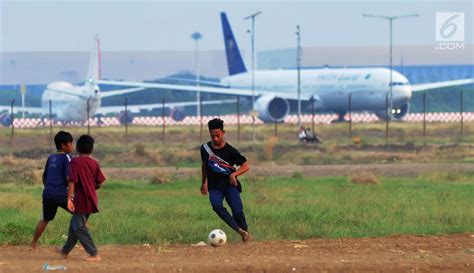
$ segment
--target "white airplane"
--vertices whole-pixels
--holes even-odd
[[[118,113],[118,118],[121,123],[125,123],[125,110],[123,105],[119,106],[113,106],[101,107],[101,99],[103,98],[141,91],[146,88],[140,87],[101,92],[98,85],[100,78],[100,42],[97,36],[94,41],[94,45],[91,51],[88,71],[86,80],[84,84],[79,86],[63,81],[49,83],[42,95],[41,102],[41,107],[14,107],[14,114],[23,111],[33,114],[38,114],[44,117],[48,118],[49,114],[49,105],[51,101],[51,112],[55,120],[70,122],[83,122],[87,120],[87,110],[89,110],[89,118],[97,114]],[[182,102],[166,103],[164,108],[171,108],[170,114],[173,119],[178,120],[184,119],[182,108],[186,106],[195,106],[196,102]],[[162,102],[153,104],[128,105],[127,110],[132,113],[137,113],[143,110],[149,110],[163,108]],[[4,126],[10,126],[12,121],[10,110],[10,106],[0,106],[0,124]],[[211,104],[232,103],[236,100],[221,100],[219,101],[208,101],[202,103],[204,104]],[[128,123],[132,118],[128,115]]]
[[[351,110],[372,112],[382,119],[394,118],[401,119],[409,112],[412,93],[446,87],[470,84],[474,83],[474,79],[466,79],[411,85],[405,76],[396,71],[383,68],[346,68],[336,69],[325,68],[321,69],[301,69],[301,98],[302,102],[314,104],[316,111],[328,111],[337,113],[341,122],[349,109],[349,94],[351,94]],[[148,88],[167,89],[194,92],[201,92],[252,97],[252,73],[246,69],[236,41],[225,13],[220,13],[221,17],[229,76],[221,79],[219,87],[213,87],[119,81],[98,81],[103,84]],[[255,93],[257,97],[253,109],[258,112],[258,118],[265,122],[283,121],[290,111],[289,101],[297,101],[297,70],[255,70]],[[390,92],[390,84],[392,88],[392,109],[387,109],[387,97]],[[392,82],[390,82],[390,73],[392,73]]]

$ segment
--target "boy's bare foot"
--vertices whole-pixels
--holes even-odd
[[[61,248],[57,248],[56,251],[60,256],[62,259],[67,259],[68,255],[68,254],[63,253],[62,249]]]
[[[251,240],[250,234],[249,232],[244,230],[240,228],[239,227],[238,233],[241,235],[242,239],[243,242],[246,243]]]
[[[84,261],[96,262],[101,261],[101,257],[98,255],[94,255],[96,256],[90,256],[84,259]]]
[[[36,251],[37,249],[37,245],[35,244],[31,244],[29,248],[28,247],[28,251]]]

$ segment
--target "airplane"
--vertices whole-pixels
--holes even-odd
[[[410,109],[410,102],[413,92],[421,92],[440,88],[470,84],[474,83],[474,78],[419,84],[410,84],[407,78],[397,71],[384,68],[324,68],[320,69],[301,69],[301,101],[309,105],[313,104],[316,111],[335,112],[338,116],[337,121],[344,121],[344,117],[348,111],[362,111],[375,113],[377,117],[384,120],[391,119],[400,120],[408,114]],[[221,79],[219,83],[214,83],[215,86],[199,86],[121,81],[97,81],[102,84],[161,89],[168,89],[192,92],[204,92],[214,94],[225,94],[252,97],[252,71],[247,70],[225,12],[220,13],[229,76]],[[265,122],[282,122],[290,112],[290,101],[297,101],[297,69],[281,69],[279,70],[256,70],[254,87],[256,99],[253,108],[258,114],[258,118]],[[391,104],[393,109],[387,109],[387,98],[390,92],[390,85],[392,89]],[[351,105],[349,106],[349,94],[351,94]],[[392,74],[392,80],[390,83],[390,74]]]
[[[41,100],[41,107],[14,107],[14,114],[23,111],[33,114],[38,114],[44,118],[49,117],[49,105],[51,101],[51,113],[55,120],[68,123],[71,122],[85,122],[88,116],[103,115],[110,113],[118,113],[118,118],[121,124],[127,122],[131,122],[131,115],[125,115],[124,106],[101,106],[101,100],[104,98],[142,91],[146,88],[141,87],[131,88],[101,92],[98,83],[101,77],[100,64],[100,39],[96,36],[94,40],[94,45],[91,51],[87,77],[83,85],[73,85],[69,82],[61,81],[49,83],[43,93]],[[164,106],[171,109],[170,116],[175,120],[179,121],[184,119],[184,106],[195,106],[197,102],[192,102],[180,102],[166,103]],[[163,108],[163,103],[128,105],[127,111],[131,113],[137,113],[143,110],[149,110]],[[10,106],[0,106],[0,125],[7,127],[12,124],[12,120],[10,110]],[[202,104],[213,104],[232,103],[236,100],[203,101]]]

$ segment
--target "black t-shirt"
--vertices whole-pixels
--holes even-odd
[[[243,156],[241,155],[239,151],[226,142],[225,147],[218,149],[213,148],[211,142],[208,142],[207,144],[215,155],[228,162],[232,166],[240,166],[248,160]],[[208,189],[224,189],[230,185],[229,176],[224,174],[220,174],[213,171],[208,167],[206,169],[208,184]],[[209,156],[203,145],[201,145],[201,157],[203,162],[207,165]]]

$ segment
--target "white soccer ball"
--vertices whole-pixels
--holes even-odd
[[[216,230],[212,230],[208,236],[208,243],[213,246],[215,247],[222,246],[226,243],[226,235],[223,231],[219,229],[214,229]]]

